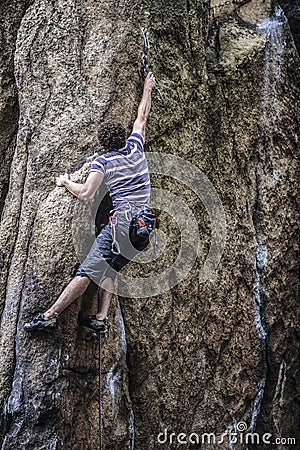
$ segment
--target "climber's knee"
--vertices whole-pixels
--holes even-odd
[[[102,288],[105,290],[110,292],[113,291],[114,286],[114,282],[112,278],[111,277],[107,277],[102,281],[101,285],[101,289]]]

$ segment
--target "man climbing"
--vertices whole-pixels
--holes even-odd
[[[102,125],[98,133],[99,142],[108,152],[94,160],[91,164],[89,174],[84,184],[76,183],[70,180],[68,174],[61,175],[56,180],[58,186],[63,186],[79,199],[88,201],[93,198],[100,184],[104,181],[109,191],[113,205],[112,215],[108,224],[101,230],[84,262],[80,266],[75,276],[63,291],[55,303],[46,311],[24,325],[25,331],[56,328],[58,324],[58,317],[70,304],[84,293],[92,280],[98,282],[100,294],[100,311],[94,316],[79,314],[79,323],[98,332],[106,332],[109,326],[107,315],[111,301],[116,273],[129,262],[133,247],[121,242],[127,238],[132,217],[142,210],[149,211],[150,191],[150,181],[147,163],[144,152],[144,143],[147,121],[151,106],[151,96],[155,83],[155,76],[150,72],[145,79],[143,93],[132,133],[127,140],[123,126],[112,122],[107,122]],[[143,249],[143,238],[140,242],[136,242],[138,251]]]

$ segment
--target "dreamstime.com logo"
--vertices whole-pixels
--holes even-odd
[[[216,445],[225,443],[231,446],[235,444],[242,444],[249,445],[247,444],[270,445],[296,445],[296,439],[292,437],[275,437],[270,433],[259,434],[254,432],[247,432],[248,427],[245,422],[238,422],[235,427],[235,431],[229,430],[220,435],[216,435],[215,433],[206,433],[198,434],[193,432],[189,434],[183,433],[178,433],[170,432],[166,429],[158,434],[157,439],[158,444],[162,445],[165,444],[177,444],[186,445],[193,444],[212,445]]]
[[[166,189],[151,188],[151,208],[165,212],[175,223],[180,232],[180,246],[175,260],[167,267],[167,263],[161,272],[154,270],[145,277],[131,277],[122,273],[116,273],[116,282],[113,292],[125,297],[138,298],[158,295],[168,291],[188,276],[195,264],[201,245],[197,221],[193,212],[183,199]],[[209,217],[211,233],[210,247],[205,260],[199,271],[199,282],[202,283],[211,278],[221,259],[225,245],[226,231],[226,223],[224,210],[219,195],[212,184],[206,176],[198,167],[183,159],[170,154],[158,153],[146,153],[150,173],[167,177],[168,181],[173,180],[192,190],[197,199],[201,201]],[[103,191],[93,203],[78,201],[74,209],[72,224],[73,243],[80,262],[84,261],[95,239],[95,220],[99,206],[106,193]],[[170,241],[163,231],[155,230],[151,235],[151,240],[158,243],[159,253],[153,252],[153,244],[145,251],[141,252],[134,258],[134,262],[147,265],[148,269],[156,266],[152,263],[162,255],[164,251],[168,251],[168,245]],[[133,248],[128,239],[128,255]],[[99,278],[95,279],[92,274],[88,275],[98,284]],[[122,249],[122,255],[126,257],[126,250]]]

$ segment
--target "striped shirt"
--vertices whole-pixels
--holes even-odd
[[[139,133],[132,133],[127,140],[124,148],[101,155],[91,163],[90,172],[101,172],[104,176],[104,182],[108,188],[114,209],[125,203],[132,203],[149,207],[150,197],[150,180],[147,162],[144,151],[144,139]]]

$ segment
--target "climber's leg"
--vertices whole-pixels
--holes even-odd
[[[113,282],[112,278],[108,277],[109,278],[105,278],[101,285],[100,290],[100,302],[98,314],[97,313],[96,317],[98,320],[102,320],[107,317],[111,301],[113,294],[112,294],[114,286],[114,282]]]
[[[78,298],[85,292],[91,281],[88,277],[82,276],[75,276],[62,292],[55,303],[44,313],[44,319],[47,320],[56,314],[58,315],[66,309],[72,302]]]
[[[106,277],[102,282],[99,288],[99,300],[98,311],[97,315],[87,315],[82,312],[79,313],[78,319],[80,324],[97,332],[106,333],[109,329],[111,325],[107,317],[108,312],[113,294],[114,282],[112,278]]]
[[[90,283],[90,279],[87,277],[79,276],[75,276],[63,291],[57,300],[44,314],[40,314],[34,318],[31,322],[25,323],[24,328],[27,331],[31,331],[43,329],[52,329],[57,327],[58,323],[57,318],[59,314],[67,308],[70,304],[84,293]]]

